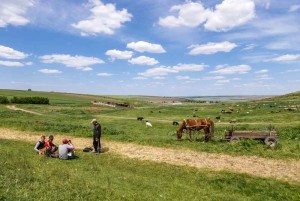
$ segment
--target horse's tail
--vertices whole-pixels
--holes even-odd
[[[211,137],[214,137],[214,123],[215,122],[211,121]]]

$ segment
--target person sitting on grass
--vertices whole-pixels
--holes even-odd
[[[45,136],[41,136],[40,140],[37,142],[34,148],[35,152],[41,154],[44,152],[45,152]]]
[[[66,138],[64,138],[61,145],[59,145],[59,158],[62,159],[66,160],[67,159],[74,159],[74,147],[72,143]]]
[[[49,157],[56,157],[58,156],[54,153],[58,150],[58,148],[53,142],[54,138],[53,135],[51,135],[47,138],[49,139],[45,142],[46,152],[46,156]]]

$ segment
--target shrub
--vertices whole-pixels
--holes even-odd
[[[0,96],[0,104],[8,104],[9,102],[8,98],[4,96]]]
[[[11,103],[26,104],[49,104],[49,99],[44,97],[14,97],[11,99]]]

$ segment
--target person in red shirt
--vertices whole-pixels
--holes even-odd
[[[53,135],[51,135],[47,138],[49,139],[45,142],[46,152],[46,156],[48,157],[52,156],[50,157],[57,157],[55,153],[58,149],[58,148],[53,142],[54,138]]]

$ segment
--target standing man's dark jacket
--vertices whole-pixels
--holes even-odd
[[[100,140],[101,136],[101,125],[96,121],[93,122],[94,127],[93,134],[93,144],[95,152],[101,153],[100,152],[101,148],[101,144]]]

